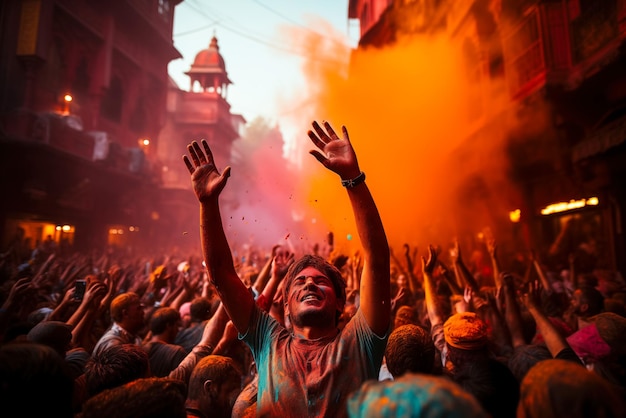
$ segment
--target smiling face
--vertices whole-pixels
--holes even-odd
[[[285,305],[285,313],[289,316],[292,323],[295,327],[334,327],[337,314],[337,312],[341,313],[343,309],[343,301],[337,299],[332,280],[317,269],[313,267],[306,267],[298,273],[292,281],[289,289],[288,298]]]

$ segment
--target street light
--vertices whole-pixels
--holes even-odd
[[[66,115],[70,113],[70,102],[74,101],[72,95],[68,93],[69,94],[65,94],[63,99],[64,101],[64,114],[66,114]]]

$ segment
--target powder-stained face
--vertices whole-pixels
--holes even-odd
[[[285,312],[289,316],[292,323],[296,326],[328,326],[328,324],[334,324],[336,313],[340,309],[333,285],[333,281],[314,267],[306,267],[293,279],[289,291]]]

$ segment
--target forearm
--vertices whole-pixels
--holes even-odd
[[[497,289],[500,289],[503,285],[502,279],[500,276],[500,271],[501,271],[499,263],[497,258],[495,254],[491,254],[491,258],[493,271],[494,282],[496,286]]]
[[[521,315],[517,301],[513,290],[506,288],[505,291],[505,317],[511,337],[513,347],[517,347],[526,344],[526,342],[523,336]]]
[[[458,277],[460,277],[466,286],[469,286],[474,292],[478,293],[480,290],[476,281],[461,259],[460,258],[454,261],[454,267]]]
[[[423,276],[424,278],[424,286],[425,302],[427,311],[431,325],[431,328],[439,324],[443,324],[444,320],[443,321],[444,317],[435,294],[435,288],[433,280],[430,274],[424,272]]]
[[[259,294],[264,292],[265,287],[267,286],[270,279],[270,274],[273,257],[270,254],[270,256],[262,268],[253,284],[253,286]]]
[[[372,330],[379,335],[384,335],[388,330],[390,319],[390,253],[387,239],[379,213],[372,196],[366,184],[362,183],[355,187],[348,189],[348,194],[354,213],[356,226],[363,249],[364,265],[360,286],[361,302],[361,308]]]
[[[229,245],[226,238],[221,219],[220,211],[217,202],[201,203],[200,210],[200,227],[202,248],[209,278],[214,285],[226,310],[240,333],[246,333],[254,302],[253,297],[237,275]]]
[[[529,307],[529,311],[535,320],[537,329],[542,335],[546,345],[553,357],[554,357],[565,348],[570,347],[566,340],[558,331],[546,315],[540,310],[534,307]]]
[[[533,260],[533,266],[534,266],[542,285],[545,292],[551,292],[552,287],[551,286],[549,281],[540,264],[537,260]]]

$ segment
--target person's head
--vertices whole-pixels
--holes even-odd
[[[150,330],[154,336],[159,335],[165,342],[172,343],[175,339],[182,321],[179,313],[176,309],[168,307],[163,307],[157,309],[153,314],[150,320]]]
[[[179,309],[179,313],[181,317],[182,325],[183,328],[188,328],[191,323],[191,319],[190,308],[191,302],[186,302],[181,305]]]
[[[398,379],[391,381],[382,381],[368,380],[349,396],[347,402],[347,409],[349,418],[378,418],[404,416],[418,418],[488,418],[488,416],[474,397],[463,390],[460,386],[446,378],[435,376],[415,374],[406,374]]]
[[[213,305],[209,299],[205,297],[198,297],[193,299],[190,305],[190,310],[191,322],[201,322],[210,319],[213,313],[212,307]]]
[[[185,383],[179,380],[155,377],[138,379],[115,388],[104,391],[86,401],[82,410],[81,418],[107,418],[111,417],[122,418],[186,418],[185,399],[186,388]]]
[[[445,341],[448,348],[448,354],[447,359],[456,367],[460,366],[467,361],[473,361],[487,357],[488,333],[487,326],[484,321],[473,312],[455,313],[445,321],[443,328]]]
[[[339,270],[319,256],[311,255],[306,255],[292,264],[286,274],[284,281],[284,297],[285,315],[289,317],[290,323],[295,327],[313,326],[318,327],[337,326],[339,318],[342,313],[346,298],[345,289],[346,285]]]
[[[131,292],[127,292],[119,295],[114,298],[111,303],[110,308],[111,319],[120,325],[127,331],[132,333],[136,333],[140,331],[144,325],[145,321],[144,316],[144,307],[140,300],[139,296],[135,293]]]
[[[531,344],[526,345],[522,345],[515,348],[508,360],[508,367],[519,382],[521,381],[528,371],[531,368],[540,361],[551,359],[552,357],[551,353],[545,345]]]
[[[104,390],[116,387],[139,378],[151,377],[148,354],[141,347],[131,344],[123,344],[111,346],[93,355],[85,365],[85,375],[87,391],[90,397]]]
[[[538,363],[530,369],[522,381],[520,388],[520,398],[517,411],[517,418],[548,418],[569,417],[573,418],[594,417],[612,418],[623,417],[624,401],[614,392],[614,388],[604,379],[580,365],[574,362],[556,359],[550,359]]]
[[[410,324],[415,325],[419,323],[418,315],[415,309],[410,306],[405,305],[399,307],[394,316],[394,329],[406,325]]]
[[[604,298],[598,290],[592,287],[584,286],[575,290],[571,300],[571,305],[573,313],[582,318],[587,318],[601,313],[604,307]]]
[[[411,324],[398,327],[390,334],[385,353],[386,364],[389,371],[394,378],[398,378],[406,373],[417,373],[432,374],[434,366],[435,347],[429,332],[416,325]]]
[[[34,326],[27,334],[27,339],[32,342],[43,344],[51,347],[57,351],[61,357],[65,357],[67,350],[71,347],[72,333],[72,327],[64,322],[58,321],[43,321]]]
[[[73,380],[67,368],[64,360],[57,351],[48,346],[40,344],[27,342],[6,344],[0,347],[0,403],[4,412],[12,411],[16,416],[25,417],[31,417],[54,416],[71,418],[73,414],[72,400],[73,394]]]
[[[402,274],[399,274],[396,279],[396,284],[398,288],[402,288],[409,289],[409,283],[406,275]]]
[[[486,359],[482,361],[466,362],[455,370],[454,377],[454,381],[458,384],[466,391],[474,396],[488,413],[493,417],[504,418],[514,418],[516,414],[516,409],[519,398],[519,383],[507,366],[494,359]]]
[[[227,418],[231,416],[233,405],[242,388],[242,373],[236,364],[231,358],[215,355],[210,355],[201,359],[194,369],[190,377],[187,398],[187,405],[195,407],[201,411],[204,415],[218,418],[222,417]]]

